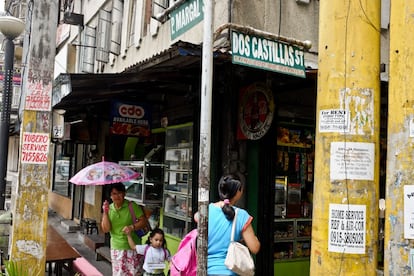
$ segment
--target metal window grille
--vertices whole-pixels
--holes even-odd
[[[10,7],[8,10],[13,16],[23,20],[25,20],[26,15],[27,5],[26,1],[13,1],[10,3]]]
[[[9,153],[8,156],[8,167],[9,171],[16,172],[18,171],[19,154],[17,149],[19,149],[19,139],[15,136],[10,139]]]
[[[112,15],[111,39],[110,46],[110,52],[116,55],[119,55],[121,50],[121,41],[122,25],[123,3],[121,0],[114,0],[113,4]]]
[[[96,38],[96,29],[92,27],[88,26],[85,26],[85,27],[82,34],[81,51],[81,63],[80,61],[81,66],[80,71],[82,72],[89,73],[93,73],[94,71],[95,44]]]
[[[102,62],[106,63],[109,62],[109,49],[111,34],[111,13],[107,11],[103,10],[100,10],[99,14],[98,25],[96,45],[96,60]]]
[[[165,10],[166,9],[172,5],[177,1],[173,0],[153,0],[152,7],[152,15],[153,17],[164,12]]]
[[[12,109],[17,110],[19,107],[21,95],[21,86],[19,85],[13,85],[13,93],[11,107]]]
[[[129,44],[128,46],[134,45],[135,29],[135,21],[137,20],[136,15],[136,1],[132,1],[132,6],[131,11],[129,14],[129,23],[128,23],[130,27],[129,30]]]

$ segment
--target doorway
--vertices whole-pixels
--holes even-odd
[[[82,219],[83,215],[84,194],[85,188],[83,185],[73,185],[72,202],[73,205],[72,210],[72,215],[73,219],[79,222]],[[78,172],[83,168],[88,165],[87,162],[87,145],[83,144],[76,144],[75,151],[75,158],[74,173]]]

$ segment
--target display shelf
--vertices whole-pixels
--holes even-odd
[[[275,202],[274,211],[274,216],[277,217],[286,217],[286,207],[287,191],[287,187],[288,181],[287,176],[277,176],[275,179],[275,189],[274,204]]]
[[[192,140],[192,124],[185,124],[185,125],[169,127],[166,130],[165,164],[164,191],[164,213],[163,228],[166,233],[181,238],[190,230],[192,217]]]
[[[169,212],[164,212],[165,217],[166,216],[180,220],[187,221],[187,222],[191,222],[191,220],[188,216],[180,215]]]
[[[286,147],[301,148],[308,149],[312,147],[312,145],[303,143],[288,143],[277,141],[277,146],[280,147]]]
[[[140,173],[140,176],[135,179],[129,181],[123,182],[126,187],[126,199],[134,201],[141,205],[156,205],[161,206],[163,195],[163,184],[165,165],[162,163],[156,163],[143,160],[145,161],[120,161],[119,164],[130,168]]]
[[[169,194],[172,195],[176,195],[174,196],[178,195],[182,195],[186,196],[188,193],[181,192],[177,191],[169,190],[165,189],[164,192]]]
[[[311,232],[312,220],[307,218],[298,218],[296,219],[275,219],[274,222],[274,260],[280,260],[310,257]]]

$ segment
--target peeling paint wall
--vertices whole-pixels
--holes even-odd
[[[24,69],[22,77],[22,95],[23,93],[20,139],[20,154],[18,184],[16,189],[12,231],[10,256],[12,260],[24,262],[28,267],[37,267],[41,269],[45,267],[47,218],[48,212],[48,193],[50,185],[50,161],[53,156],[49,150],[50,146],[51,120],[51,100],[57,19],[57,0],[37,0],[28,2],[28,12],[26,16],[26,23],[23,58]]]
[[[404,192],[404,188],[412,188],[414,176],[413,166],[414,150],[413,120],[414,116],[414,95],[413,91],[414,79],[412,67],[414,60],[414,35],[411,31],[414,27],[414,2],[398,0],[392,1],[391,10],[390,33],[390,59],[388,125],[386,197],[384,256],[384,275],[414,275],[414,263],[410,260],[414,254],[414,238],[405,238],[409,233],[405,233],[404,224],[412,222],[414,218],[412,213],[403,202],[408,199]]]
[[[362,1],[320,1],[319,48],[319,59],[316,132],[315,143],[315,168],[312,227],[311,262],[310,274],[315,276],[324,275],[376,275],[378,246],[379,154],[380,98],[379,66],[380,56],[380,35],[378,31],[380,18],[380,0]],[[349,214],[360,214],[355,216]]]

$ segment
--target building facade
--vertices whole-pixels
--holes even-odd
[[[109,196],[106,186],[83,187],[74,185],[68,181],[80,169],[102,159],[115,162],[128,161],[136,165],[158,146],[164,147],[152,161],[170,166],[162,172],[162,192],[158,191],[157,203],[151,204],[144,199],[137,201],[155,210],[157,222],[166,230],[173,253],[184,233],[195,225],[191,215],[197,204],[200,113],[201,69],[203,34],[203,1],[146,0],[78,1],[61,0],[55,64],[55,86],[53,92],[53,156],[52,181],[49,196],[49,206],[65,218],[79,222],[86,217],[100,221],[102,202]],[[217,200],[216,182],[223,173],[237,174],[247,186],[241,205],[254,217],[254,227],[263,246],[256,259],[258,275],[288,271],[297,275],[309,275],[312,219],[311,215],[314,174],[314,162],[319,34],[319,1],[245,1],[230,0],[214,3],[213,31],[214,35],[211,185],[210,200]],[[389,1],[382,1],[381,42],[381,61],[384,69],[381,75],[385,91],[388,78],[388,51]],[[120,105],[144,109],[150,116],[143,132],[134,131],[134,127],[143,127],[140,122],[120,121],[115,108]],[[172,164],[177,161],[191,162],[184,174],[173,172]],[[180,203],[181,210],[166,210],[167,195],[172,195],[175,201]],[[171,192],[168,187],[185,183],[185,190]],[[180,148],[180,156],[178,160],[169,153]],[[181,136],[181,130],[190,127],[192,133]],[[179,138],[177,145],[171,147],[170,142]],[[246,54],[247,49],[255,50],[253,54]],[[312,43],[309,49],[306,40]],[[171,174],[177,179],[171,181]],[[133,193],[129,197],[136,199]]]

